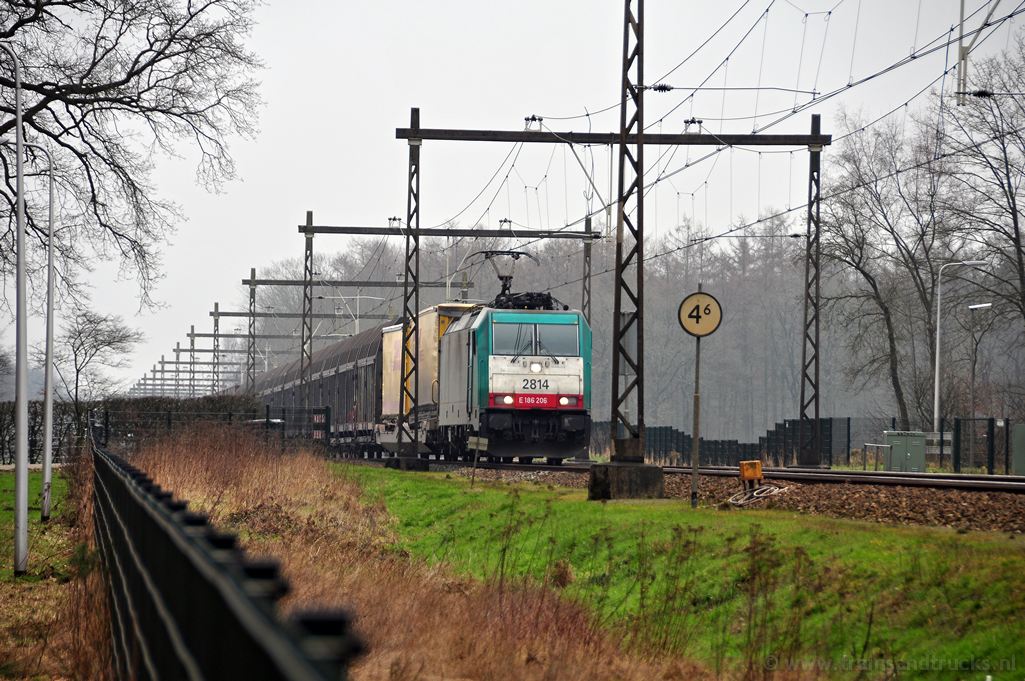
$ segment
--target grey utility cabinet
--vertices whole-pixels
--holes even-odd
[[[885,443],[889,445],[885,460],[885,467],[886,471],[911,472],[926,472],[925,453],[925,433],[920,431],[884,431]]]
[[[1013,426],[1012,435],[1012,475],[1025,475],[1025,423],[1020,423]]]

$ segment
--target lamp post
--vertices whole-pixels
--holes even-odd
[[[987,261],[979,260],[968,260],[944,263],[939,269],[937,277],[936,337],[935,342],[934,373],[934,398],[933,433],[940,433],[940,365],[941,343],[942,283],[942,276],[944,268],[955,266],[966,266],[979,267],[987,265]]]
[[[49,520],[51,508],[53,408],[53,344],[54,322],[54,196],[53,161],[48,149],[40,145],[23,141],[23,147],[35,149],[46,156],[48,164],[48,231],[47,256],[46,328],[44,370],[44,416],[43,461],[43,480],[41,510],[41,522]]]
[[[969,466],[974,466],[975,456],[975,428],[976,408],[975,391],[977,360],[978,348],[981,342],[981,334],[977,339],[975,332],[976,326],[974,313],[992,308],[992,303],[968,304],[968,309],[970,313],[970,330],[972,338],[972,353],[970,379],[970,413],[971,420],[969,448],[970,455]]]
[[[53,345],[54,323],[54,168],[52,156],[46,148],[37,144],[28,143],[24,145],[35,149],[46,156],[48,164],[48,229],[46,315],[44,385],[43,482],[41,509],[41,521],[49,520],[51,509],[53,411]]]
[[[25,214],[23,165],[24,145],[22,119],[21,64],[12,46],[8,41],[0,41],[0,48],[11,58],[14,68],[15,95],[16,181],[16,364],[15,446],[14,575],[22,575],[27,571],[28,559],[28,389],[26,276],[25,271]]]

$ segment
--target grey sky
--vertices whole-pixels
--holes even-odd
[[[195,184],[193,155],[182,149],[183,159],[157,159],[156,181],[163,196],[177,202],[188,216],[164,253],[166,277],[155,292],[165,307],[138,315],[133,281],[117,281],[111,266],[99,266],[93,277],[93,304],[98,310],[123,314],[148,335],[122,378],[135,378],[184,338],[190,324],[209,332],[212,303],[234,310],[241,297],[239,279],[277,259],[301,256],[302,242],[295,227],[311,209],[320,224],[386,224],[387,216],[405,214],[406,145],[394,139],[394,129],[408,124],[410,106],[419,106],[423,127],[522,128],[525,115],[541,114],[552,129],[585,130],[587,119],[554,120],[604,108],[618,100],[623,4],[617,1],[404,2],[270,1],[259,12],[251,45],[264,61],[260,134],[254,142],[236,141],[233,150],[240,178],[214,194]],[[947,32],[958,19],[958,0],[840,0],[689,2],[647,0],[646,73],[649,84],[687,56],[741,5],[745,6],[730,25],[664,82],[680,87],[696,87],[711,73],[707,86],[768,86],[828,92],[892,64]],[[690,214],[713,231],[726,227],[732,216],[751,220],[759,212],[803,202],[807,154],[762,154],[734,149],[677,174],[648,194],[647,233],[664,233]],[[523,225],[559,227],[585,214],[584,179],[572,155],[545,144],[523,149],[508,183],[486,214],[495,186],[458,219],[470,225],[483,213],[493,227],[503,216]],[[511,148],[504,144],[427,142],[422,157],[422,226],[431,227],[458,213],[475,196]],[[807,132],[812,111],[823,114],[823,131],[832,133],[838,105],[863,112],[869,120],[903,103],[953,64],[956,46],[923,57],[887,75],[852,89],[769,129],[773,132]],[[663,132],[679,132],[690,115],[703,119],[708,132],[752,132],[757,103],[759,127],[775,119],[765,113],[793,106],[794,93],[771,93],[706,91],[681,106],[660,124]],[[657,132],[659,116],[685,98],[685,91],[648,95],[646,120]],[[976,53],[989,55],[1004,48],[1012,27],[1002,26]],[[614,131],[619,123],[617,108],[590,118],[593,130]],[[595,149],[596,183],[607,194],[608,151]],[[683,166],[689,151],[680,148],[653,171]],[[318,252],[342,249],[341,237],[317,237]],[[715,69],[753,24],[754,29],[723,68]],[[37,319],[30,327],[30,343],[41,341],[43,328]],[[1001,1],[994,16],[1010,14],[1018,4]],[[646,154],[650,166],[662,151],[652,146]],[[968,13],[988,3],[970,0]],[[912,102],[911,110],[926,104],[925,95]],[[707,150],[690,149],[692,159]]]

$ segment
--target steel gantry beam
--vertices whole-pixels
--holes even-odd
[[[366,281],[352,280],[314,280],[313,284],[318,287],[341,288],[403,288],[403,282],[399,281],[370,280]],[[242,285],[257,286],[305,286],[305,280],[299,279],[252,279],[242,279]],[[420,282],[420,288],[445,288],[447,282],[441,281],[434,281],[430,282]],[[468,288],[473,288],[473,283],[468,283]],[[321,229],[315,226],[314,229]]]
[[[238,375],[239,371],[223,372],[219,373],[208,369],[206,370],[198,370],[194,372],[196,376],[206,376],[211,380],[218,375],[225,376],[229,376]],[[173,382],[173,378],[166,378],[161,379],[166,382]]]
[[[257,334],[255,339],[262,340],[294,340],[299,337],[294,334]],[[247,339],[249,334],[220,334],[219,339]],[[329,334],[316,334],[312,337],[318,339],[338,337],[337,335]],[[193,335],[197,338],[213,338],[214,334],[210,333],[197,333]],[[226,352],[228,349],[222,349],[221,352]]]
[[[264,352],[274,355],[295,355],[299,353],[299,351],[294,349],[269,349]],[[243,349],[220,349],[220,354],[225,355],[229,354],[236,355],[246,354],[247,350]],[[209,354],[213,352],[213,349],[203,348],[198,348],[193,351],[197,354]],[[183,365],[192,363],[190,362],[182,362]]]
[[[305,239],[304,258],[304,278],[302,307],[300,373],[300,400],[303,408],[309,408],[310,372],[312,361],[312,337],[313,329],[312,325],[313,305],[313,241],[314,233],[308,230],[313,226],[313,211],[307,211],[304,235]]]
[[[599,240],[602,234],[596,232],[590,234],[578,231],[571,231],[563,229],[553,230],[525,229],[517,230],[507,229],[461,228],[431,228],[418,230],[420,237],[427,238],[454,237],[473,238],[503,238],[532,239],[541,238],[578,240],[582,239]],[[339,226],[315,225],[310,229],[316,234],[325,234],[367,236],[405,236],[410,230],[399,227],[361,226]],[[299,232],[305,232],[305,226],[299,224]]]
[[[514,142],[535,143],[560,143],[607,146],[621,143],[621,133],[594,133],[533,130],[484,130],[460,129],[398,128],[395,135],[399,139],[412,139],[446,141]],[[777,146],[805,146],[811,144],[828,145],[832,138],[828,135],[819,135],[816,139],[802,134],[715,134],[693,133],[676,134],[644,133],[645,144],[668,146],[741,146],[750,144]],[[640,28],[636,14],[633,19],[634,25]],[[641,83],[633,83],[640,89]]]
[[[253,315],[257,318],[303,319],[303,313],[284,313],[258,312]],[[344,315],[324,313],[317,313],[310,315],[310,319],[349,319]],[[244,311],[219,311],[220,317],[247,317],[251,313]],[[365,314],[360,317],[367,319],[377,319],[384,320],[391,319],[394,317],[384,314]]]
[[[233,372],[237,372],[241,371],[237,367],[241,367],[243,363],[237,362],[232,362],[220,361],[219,365],[223,367],[236,367]],[[193,364],[197,366],[212,366],[213,362],[196,361]],[[164,361],[162,358],[161,363],[168,365],[175,365],[179,363],[171,360]],[[184,365],[189,364],[188,362],[180,362]]]
[[[800,404],[800,420],[798,464],[802,466],[817,466],[821,464],[822,448],[822,437],[820,415],[820,292],[821,266],[820,214],[821,194],[821,146],[811,146],[810,151],[804,289],[804,312]],[[820,134],[820,116],[815,113],[812,117],[811,129],[812,137]]]

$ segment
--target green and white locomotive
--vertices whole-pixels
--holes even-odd
[[[591,331],[582,313],[561,308],[549,294],[508,294],[505,288],[492,304],[444,303],[421,310],[415,321],[419,335],[416,425],[419,455],[453,459],[469,456],[468,443],[470,436],[488,438],[487,456],[505,460],[545,458],[551,462],[587,457],[591,425]],[[330,406],[330,441],[352,455],[375,455],[396,451],[402,362],[402,324],[393,324],[372,329],[315,352],[312,360],[310,406]],[[258,384],[258,392],[272,409],[299,406],[299,362],[267,373]]]

